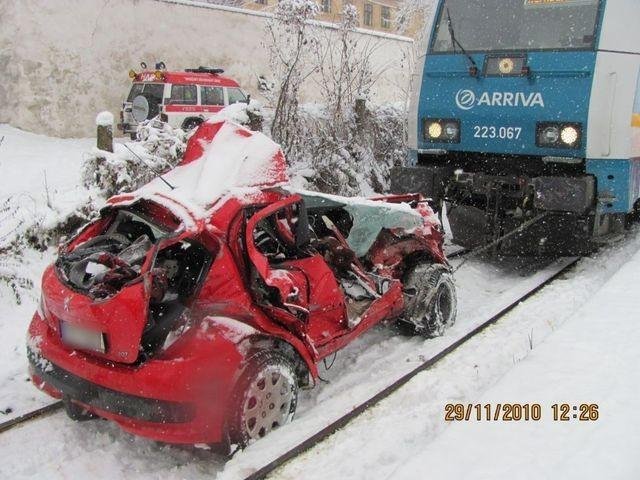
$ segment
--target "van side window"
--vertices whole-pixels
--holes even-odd
[[[197,104],[197,90],[195,85],[172,85],[171,92],[170,104],[191,105]]]
[[[227,88],[228,96],[228,101],[229,105],[240,102],[246,102],[246,97],[245,95],[240,88]]]
[[[224,100],[223,91],[222,87],[212,87],[205,86],[201,87],[202,105],[224,105]]]

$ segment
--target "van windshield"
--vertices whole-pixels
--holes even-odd
[[[596,29],[600,0],[444,0],[436,25],[431,51],[437,53],[451,53],[460,52],[459,45],[454,45],[451,36],[451,27],[458,42],[468,52],[517,51],[540,50],[585,50],[594,48],[596,36]]]

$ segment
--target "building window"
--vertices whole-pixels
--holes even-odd
[[[255,3],[258,4],[263,5],[267,5],[267,0],[255,0]]]
[[[391,15],[390,8],[386,6],[382,6],[381,9],[381,27],[385,29],[389,29],[391,26]]]
[[[331,0],[321,0],[321,12],[329,14],[330,12],[331,14]]]
[[[372,26],[373,22],[373,4],[369,3],[365,3],[364,6],[364,15],[363,22],[365,26]]]

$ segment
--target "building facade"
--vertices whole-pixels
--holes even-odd
[[[319,7],[319,13],[316,19],[322,21],[336,23],[340,21],[340,15],[344,4],[347,3],[354,5],[358,12],[359,28],[391,33],[397,33],[398,30],[396,22],[396,18],[400,5],[400,0],[317,0]],[[244,0],[241,4],[241,8],[245,8],[255,10],[270,10],[277,4],[278,0]],[[412,32],[405,32],[405,34],[411,36]]]

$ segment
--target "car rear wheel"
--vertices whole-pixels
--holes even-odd
[[[237,384],[231,407],[231,417],[229,423],[229,442],[243,447],[265,436],[271,431],[291,421],[296,410],[298,391],[298,386],[293,362],[281,353],[273,351],[259,353],[252,358],[240,378]]]
[[[435,337],[443,335],[446,329],[454,324],[457,312],[457,299],[455,286],[452,275],[448,268],[440,264],[420,263],[411,269],[405,277],[404,286],[405,311],[403,316],[400,320],[400,325],[402,329],[411,334],[419,334],[429,337]]]

